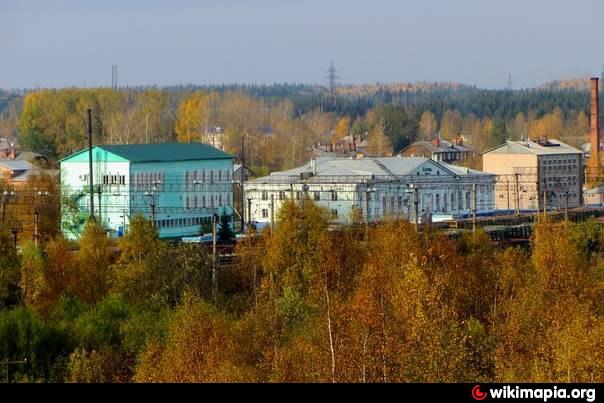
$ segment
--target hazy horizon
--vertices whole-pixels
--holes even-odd
[[[604,1],[582,0],[579,5],[559,0],[511,1],[503,3],[480,0],[445,1],[431,0],[415,3],[405,1],[379,0],[369,4],[358,0],[323,2],[311,0],[303,4],[276,0],[258,0],[250,4],[241,0],[128,1],[107,0],[101,3],[70,0],[0,0],[0,51],[4,55],[0,68],[0,88],[73,87],[95,87],[111,85],[111,65],[118,64],[119,86],[154,86],[297,83],[324,85],[329,61],[334,60],[342,84],[364,84],[406,82],[455,82],[483,88],[505,88],[511,72],[513,88],[535,87],[553,80],[600,75],[604,57],[600,56],[604,27],[600,20],[604,13]]]

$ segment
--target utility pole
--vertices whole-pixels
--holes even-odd
[[[38,230],[39,224],[39,213],[36,206],[36,210],[34,213],[34,235],[33,233],[34,242],[35,246],[38,246],[39,242],[39,234]]]
[[[510,209],[510,192],[509,179],[508,177],[506,181],[507,189],[507,211],[509,215]]]
[[[365,213],[366,211],[365,218],[365,241],[369,240],[369,195],[372,193],[369,189],[369,184],[367,184],[367,188],[365,190]]]
[[[544,189],[543,194],[543,207],[544,219],[544,223],[547,223],[547,190]]]
[[[89,220],[95,220],[94,213],[94,189],[93,172],[92,149],[92,110],[88,108],[87,112],[88,116],[88,146],[89,168],[89,185],[90,205],[90,209]]]
[[[275,194],[271,193],[271,232],[274,233],[275,225],[275,223],[274,218],[275,220],[274,213],[274,195]]]
[[[101,224],[102,226],[102,209],[101,205],[102,193],[102,188],[100,184],[98,186],[97,184],[98,203],[99,212],[98,213],[98,220]]]
[[[251,228],[252,221],[251,208],[252,200],[253,199],[249,198],[247,200],[248,207],[247,205],[248,213],[248,217],[247,215],[248,223],[247,221],[248,228]]]
[[[217,254],[216,256],[217,248],[216,240],[217,234],[216,226],[217,216],[215,211],[212,216],[212,299],[214,303],[216,303],[217,295]]]
[[[246,180],[245,154],[245,135],[242,135],[242,143],[241,148],[242,146],[241,167],[240,183],[241,197],[241,207],[242,211],[241,218],[241,228],[243,233],[245,226],[245,199],[244,184]],[[248,223],[250,219],[248,215]]]
[[[519,215],[519,175],[517,172],[515,175],[515,182],[516,194],[515,207],[516,215]]]
[[[151,214],[151,218],[153,227],[157,226],[156,225],[155,218],[155,205],[154,196],[152,193],[151,205],[150,203]]]
[[[569,193],[567,190],[565,193],[565,221],[568,221],[568,203]]]
[[[414,213],[414,224],[416,233],[418,233],[419,227],[419,216],[418,218],[419,212],[419,200],[418,189],[414,187],[413,189],[413,193]]]
[[[472,214],[472,232],[474,233],[476,232],[477,224],[477,200],[476,183],[473,183],[472,186],[473,199]]]

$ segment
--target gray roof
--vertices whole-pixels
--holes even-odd
[[[542,155],[573,154],[583,154],[583,151],[555,139],[548,139],[547,144],[541,144],[532,140],[524,141],[518,141],[506,140],[506,142],[498,146],[484,152],[483,154],[533,154]]]
[[[314,159],[315,173],[309,181],[328,181],[334,177],[346,177],[350,180],[372,177],[379,178],[393,178],[405,176],[416,176],[419,168],[426,163],[441,169],[444,175],[459,177],[470,175],[478,175],[493,176],[491,174],[435,161],[429,158],[419,157],[397,157],[373,157],[351,158],[322,157]],[[284,171],[274,172],[267,176],[256,179],[252,182],[260,183],[312,174],[313,172],[312,161],[298,167]]]
[[[452,153],[472,152],[474,151],[472,147],[466,143],[458,144],[457,143],[442,139],[440,139],[440,145],[438,148],[432,141],[419,141],[415,142],[408,146],[404,148],[401,152],[405,152],[409,148],[415,146],[420,146],[432,153],[446,153],[444,152]]]
[[[26,161],[22,160],[12,160],[0,159],[0,168],[7,170],[17,171],[21,171],[35,169],[36,167],[30,163]]]

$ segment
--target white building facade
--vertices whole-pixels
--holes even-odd
[[[288,199],[299,200],[308,198],[327,210],[333,223],[345,224],[361,217],[364,221],[377,222],[389,217],[415,221],[416,213],[418,222],[471,216],[475,206],[478,215],[493,212],[495,202],[494,195],[495,175],[437,162],[427,158],[398,156],[377,158],[320,158],[312,160],[303,166],[246,182],[244,188],[247,205],[246,218],[262,226],[277,222],[280,206]]]

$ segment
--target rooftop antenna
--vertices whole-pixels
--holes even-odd
[[[334,64],[333,59],[330,63],[330,66],[328,70],[328,77],[327,75],[330,96],[332,99],[334,110],[337,106],[336,97],[337,82],[337,79],[340,78],[337,74],[337,71]]]
[[[512,76],[510,72],[508,75],[507,89],[509,90],[512,90]]]

